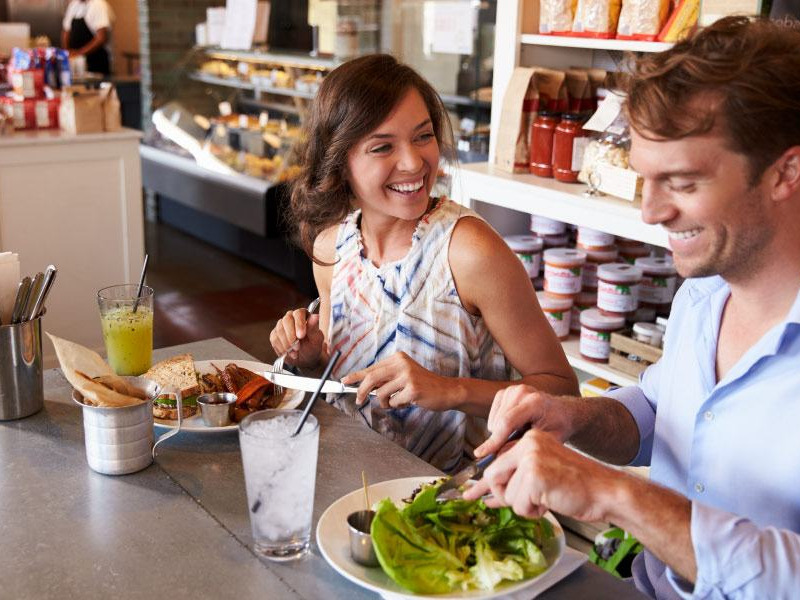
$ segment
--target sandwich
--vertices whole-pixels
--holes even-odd
[[[163,388],[170,388],[180,391],[182,398],[182,418],[189,418],[197,412],[197,397],[202,392],[195,369],[192,354],[184,354],[156,363],[142,376],[157,383]],[[166,396],[160,396],[153,401],[153,414],[154,418],[169,420],[177,420],[178,417],[176,399]]]

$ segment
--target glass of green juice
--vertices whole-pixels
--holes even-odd
[[[101,318],[101,322],[108,363],[117,375],[128,375],[137,376],[142,374],[150,368],[152,361],[153,335],[153,289],[144,285],[137,302],[138,285],[127,284],[112,286],[101,289],[97,295]]]

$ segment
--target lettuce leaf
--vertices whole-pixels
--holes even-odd
[[[510,508],[490,509],[481,501],[468,501],[461,499],[438,502],[435,497],[438,485],[424,487],[408,505],[400,509],[388,498],[378,504],[371,531],[376,554],[384,571],[398,584],[416,593],[435,594],[472,589],[491,590],[505,582],[514,582],[540,574],[548,568],[546,558],[539,547],[554,536],[552,525],[545,519],[530,520],[517,516]]]

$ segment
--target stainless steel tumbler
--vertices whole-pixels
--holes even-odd
[[[42,347],[42,316],[35,319],[17,324],[0,326],[0,421],[24,418],[41,410],[43,406],[43,370]]]

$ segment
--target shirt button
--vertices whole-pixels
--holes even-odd
[[[704,417],[706,421],[712,421],[714,418],[714,414],[713,412],[709,410],[704,413]]]
[[[694,487],[695,487],[695,491],[698,493],[703,493],[705,488],[704,489],[704,485],[701,483],[696,483]]]

